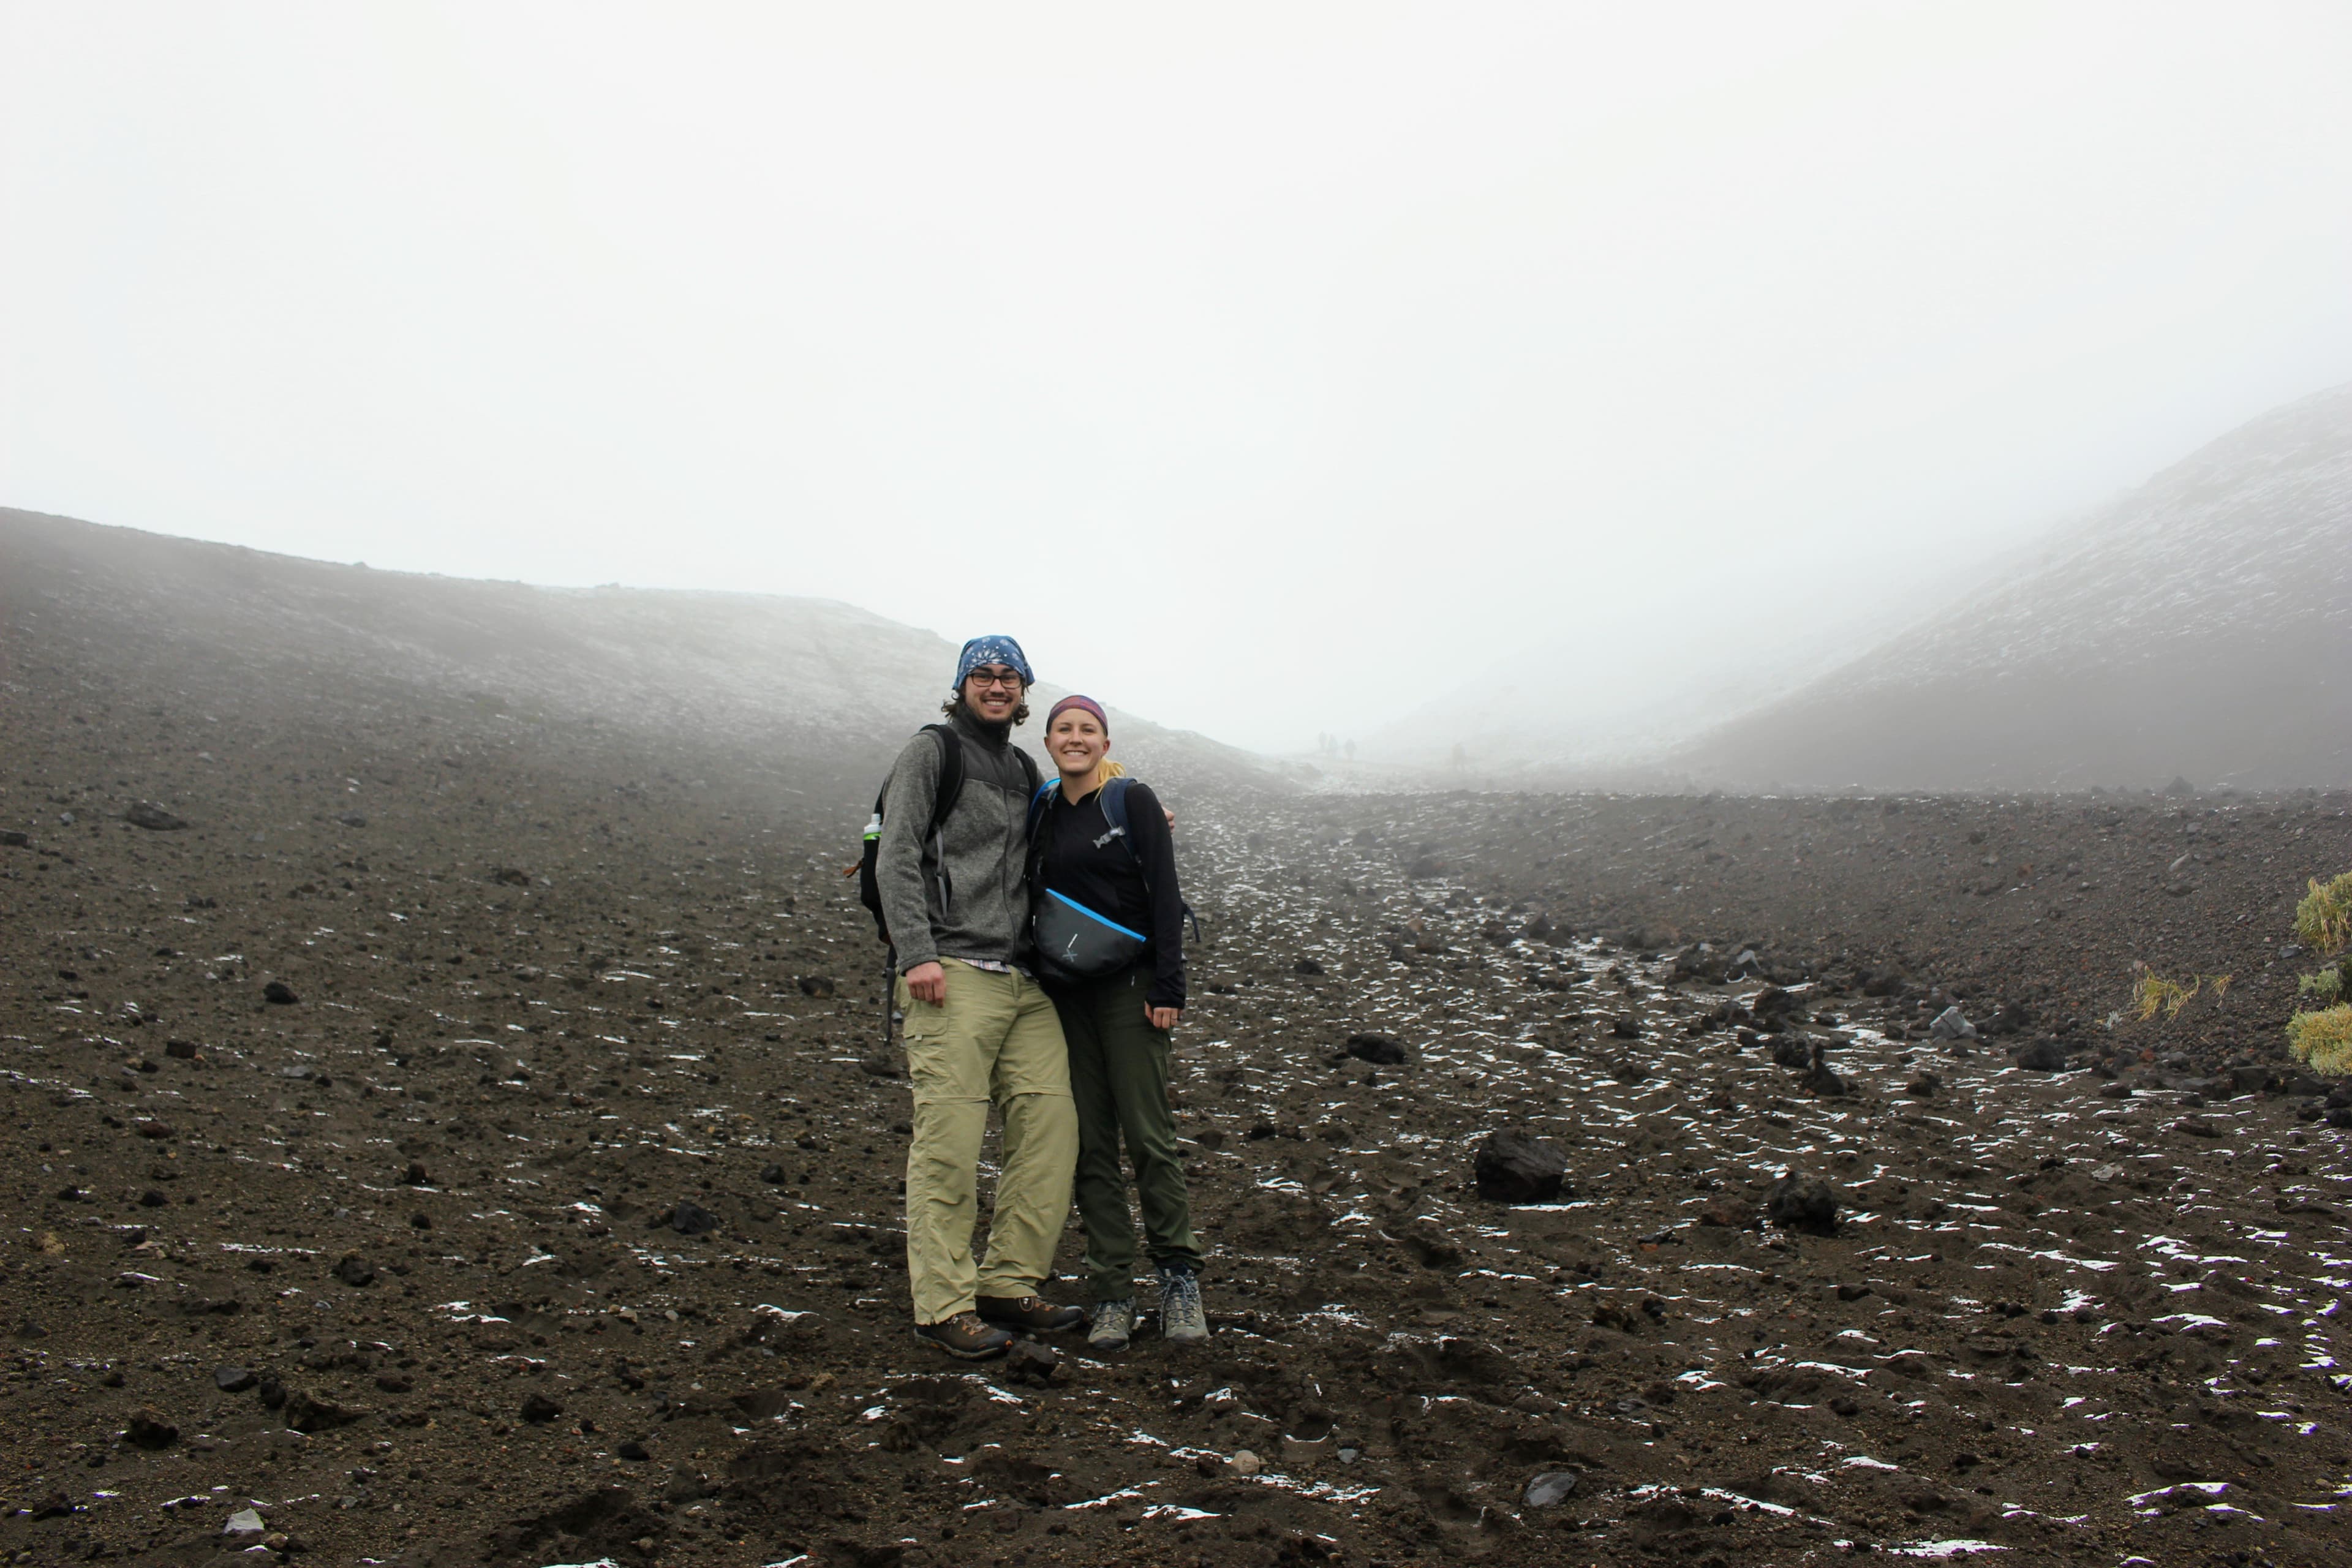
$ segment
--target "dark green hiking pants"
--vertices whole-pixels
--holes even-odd
[[[1170,1047],[1168,1033],[1150,1027],[1143,1011],[1150,977],[1133,967],[1111,977],[1052,993],[1068,1048],[1071,1086],[1078,1114],[1079,1151],[1074,1191],[1087,1238],[1085,1259],[1094,1297],[1098,1302],[1132,1299],[1139,1251],[1119,1156],[1122,1142],[1133,1170],[1148,1251],[1154,1265],[1180,1264],[1197,1270],[1201,1257],[1192,1231],[1187,1181],[1177,1157],[1174,1119],[1169,1099]]]

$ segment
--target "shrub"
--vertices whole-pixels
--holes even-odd
[[[2347,872],[2324,884],[2312,878],[2307,893],[2296,908],[2295,925],[2297,934],[2307,947],[2323,955],[2334,955],[2352,945],[2352,872]]]
[[[2343,979],[2340,966],[2301,976],[2299,982],[2299,994],[2313,1000],[2322,1009],[2329,1008],[2343,999]]]
[[[2337,1077],[2352,1071],[2352,1004],[2339,1004],[2319,1011],[2296,1013],[2288,1022],[2287,1034],[2293,1053],[2320,1073]]]

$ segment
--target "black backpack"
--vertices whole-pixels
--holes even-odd
[[[942,906],[951,894],[938,838],[955,807],[966,773],[962,739],[949,723],[931,723],[922,729],[937,738],[942,749],[941,768],[930,819],[923,841],[931,846],[940,871]],[[860,862],[844,873],[857,876],[860,902],[875,919],[878,939],[895,950],[884,916],[877,879],[878,847],[888,782],[886,778],[864,833]],[[1034,784],[1038,773],[1035,763],[1024,749],[1014,747],[1024,772]]]

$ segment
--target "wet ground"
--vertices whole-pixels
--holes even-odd
[[[2292,978],[2277,899],[2352,860],[2340,800],[1816,803],[1444,796],[1341,801],[1201,791],[1177,800],[1186,889],[1210,930],[1181,1041],[1181,1112],[1218,1334],[1189,1353],[1146,1336],[1116,1358],[1066,1342],[1051,1376],[951,1363],[908,1335],[898,1196],[908,1089],[877,1046],[876,943],[838,875],[864,802],[763,800],[698,760],[469,715],[322,704],[298,720],[17,674],[0,799],[0,1079],[8,1205],[0,1560],[153,1562],[487,1563],[1806,1563],[1866,1552],[2021,1563],[2352,1562],[2343,1300],[2352,1283],[2344,1128],[2271,1044]],[[1474,1149],[1507,1127],[1565,1154],[1560,1196],[1512,1206],[1474,1190]],[[2188,974],[2232,973],[2169,1021],[2122,1018],[2134,952]],[[1998,835],[2054,846],[2058,869],[2035,873]],[[132,826],[143,800],[187,826]],[[2068,1070],[2016,1066],[2041,1044]],[[1935,1033],[1955,1005],[1975,1037]]]

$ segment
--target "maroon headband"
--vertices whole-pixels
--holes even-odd
[[[1108,718],[1102,707],[1090,698],[1074,693],[1057,701],[1049,712],[1046,723],[1049,729],[1055,720],[1066,711],[1074,709],[1083,710],[1096,717],[1107,736],[1108,730]]]

